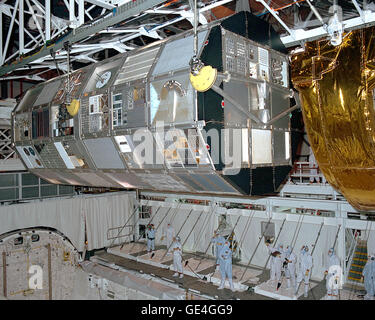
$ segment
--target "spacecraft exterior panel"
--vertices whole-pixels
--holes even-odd
[[[152,75],[154,77],[159,75],[177,71],[189,68],[189,62],[194,53],[193,50],[194,39],[191,33],[184,36],[186,37],[171,40],[166,43],[158,60],[153,70]],[[205,31],[198,32],[198,52],[201,49],[208,33],[208,30],[203,30]]]
[[[43,168],[43,166],[40,160],[33,147],[29,145],[23,145],[21,146],[16,146],[16,149],[21,157],[21,158],[25,164],[28,169],[39,168]]]
[[[132,55],[130,54],[126,59],[114,83],[115,86],[135,80],[144,79],[149,73],[150,69],[153,65],[156,57],[160,49],[160,46],[156,46],[156,48],[152,47],[151,49],[146,49],[142,51],[137,54]]]
[[[31,105],[32,106],[33,105],[35,101],[38,97],[43,88],[43,86],[39,85],[28,90],[25,94],[21,101],[17,106],[15,110],[17,112],[19,112],[23,110],[25,111],[29,111]]]
[[[60,87],[62,81],[60,78],[59,80],[50,82],[46,84],[43,88],[41,92],[36,100],[33,105],[34,106],[42,105],[50,102],[55,96],[57,92]]]
[[[119,155],[119,153],[114,144],[111,138],[103,138],[91,139],[83,140],[88,150],[92,157],[95,164],[98,169],[126,169]]]
[[[57,148],[55,143],[47,141],[41,141],[37,143],[34,143],[34,146],[46,167],[51,168],[66,168],[66,165],[60,153]]]
[[[277,125],[257,124],[247,115],[251,113],[265,122],[290,106],[287,56],[264,44],[260,44],[244,36],[254,32],[246,27],[256,20],[268,31],[263,34],[277,34],[257,18],[248,13],[242,12],[231,17],[199,28],[198,51],[203,63],[218,68],[219,72],[229,73],[233,79],[222,84],[223,96],[211,90],[199,95],[191,85],[189,61],[193,55],[193,32],[189,31],[113,57],[36,86],[28,91],[15,109],[13,120],[13,138],[17,151],[29,169],[34,173],[49,181],[79,185],[132,188],[168,191],[223,194],[252,194],[255,172],[260,166],[272,173],[268,188],[258,189],[267,192],[276,191],[275,180],[282,181],[286,174],[275,177],[278,167],[291,165],[289,118],[278,120]],[[72,115],[67,108],[73,100],[78,101],[79,112]],[[240,157],[240,162],[227,162],[221,158],[228,153],[233,158]],[[238,24],[246,33],[237,34],[236,27],[229,27]],[[33,148],[35,156],[26,153],[25,149]]]

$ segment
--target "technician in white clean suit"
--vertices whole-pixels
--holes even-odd
[[[173,252],[173,264],[175,272],[173,275],[173,277],[178,277],[183,278],[182,256],[182,246],[180,241],[181,241],[179,236],[178,236],[174,238],[174,241],[171,247],[171,251]]]
[[[285,252],[285,260],[284,260],[286,264],[285,269],[285,274],[287,281],[287,287],[290,288],[292,284],[292,288],[296,288],[296,274],[295,274],[297,258],[295,254],[292,252],[292,248],[288,245]]]
[[[230,289],[234,292],[234,288],[232,278],[232,250],[230,249],[230,245],[229,241],[225,241],[225,242],[219,254],[219,261],[221,277],[221,282],[219,288],[218,287],[219,290],[224,288],[226,278],[228,278],[228,281],[230,285]]]
[[[165,237],[166,239],[167,255],[170,255],[171,253],[171,248],[173,241],[174,236],[175,238],[175,231],[173,227],[172,227],[170,223],[168,223],[164,234],[161,240],[163,240]]]
[[[150,225],[147,225],[146,235],[147,239],[147,251],[150,252],[155,250],[155,232],[156,232],[155,228],[153,224],[148,224]]]
[[[308,297],[309,282],[311,274],[312,265],[313,265],[312,257],[309,253],[309,249],[307,245],[304,245],[301,249],[301,250],[298,261],[297,287],[296,292],[302,280],[304,280],[304,297]],[[298,293],[297,291],[296,294]]]
[[[334,248],[330,248],[328,252],[328,256],[326,268],[325,275],[327,275],[326,281],[326,285],[328,300],[337,300],[339,287],[341,280],[341,267],[339,258],[335,255]]]
[[[266,245],[270,255],[271,255],[270,258],[269,262],[270,268],[270,280],[273,281],[276,279],[276,272],[277,274],[276,267],[276,259],[275,252],[278,251],[277,248],[273,247],[271,247],[269,243],[266,243]],[[281,268],[280,271],[281,273]]]
[[[363,279],[364,277],[364,284],[366,292],[366,294],[364,298],[366,300],[374,300],[375,290],[375,254],[371,254],[364,268],[362,274]]]
[[[218,230],[215,230],[212,238],[211,241],[215,246],[216,261],[216,265],[218,268],[219,264],[219,254],[224,245],[224,244],[226,240],[220,233]]]
[[[282,244],[279,244],[276,250],[273,252],[274,266],[275,279],[279,282],[280,282],[282,269],[283,263],[285,259],[285,255]]]

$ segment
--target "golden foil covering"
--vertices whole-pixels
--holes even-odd
[[[292,59],[292,80],[295,87],[299,92],[301,100],[305,126],[311,146],[320,168],[330,184],[342,193],[351,205],[359,210],[375,210],[375,126],[373,92],[375,84],[375,27],[352,31],[345,35],[342,44],[336,47],[331,45],[329,40],[319,40],[307,43],[303,53],[294,55]]]

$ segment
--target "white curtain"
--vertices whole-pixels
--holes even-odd
[[[70,199],[48,200],[5,206],[0,207],[0,217],[1,221],[0,228],[0,234],[2,234],[19,229],[42,227],[48,227],[56,229],[65,235],[79,251],[82,251],[84,247],[84,228],[82,210],[82,198],[74,198]]]
[[[83,210],[86,217],[87,238],[88,244],[88,250],[103,248],[112,244],[118,244],[123,243],[126,238],[122,237],[115,239],[110,239],[117,236],[122,227],[126,224],[133,225],[132,216],[134,209],[134,195],[120,194],[122,195],[115,195],[102,197],[90,198],[85,199]],[[131,229],[126,226],[119,235],[124,235],[130,233]]]
[[[19,229],[29,228],[46,227],[53,228],[64,234],[72,243],[78,251],[84,251],[85,227],[85,220],[87,229],[88,245],[89,250],[102,248],[109,245],[112,240],[107,240],[107,233],[110,228],[122,227],[125,223],[133,211],[133,206],[135,198],[133,194],[122,193],[117,195],[78,197],[67,199],[50,199],[22,204],[3,206],[0,207],[0,235],[9,232]],[[116,229],[110,233],[110,236],[117,235]],[[121,239],[114,243],[122,242]]]

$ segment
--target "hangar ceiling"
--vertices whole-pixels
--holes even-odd
[[[0,38],[0,80],[7,80],[23,78],[40,82],[68,71],[67,54],[68,49],[70,61],[75,69],[117,54],[132,50],[158,40],[177,34],[193,27],[193,0],[86,0],[3,0],[0,4],[0,22],[2,26]],[[343,32],[356,28],[372,25],[375,20],[375,5],[372,1],[348,0],[248,0],[198,0],[199,24],[205,24],[232,14],[237,11],[247,10],[272,24],[286,46],[291,48],[301,46],[305,41],[328,36],[334,41],[340,41]]]

